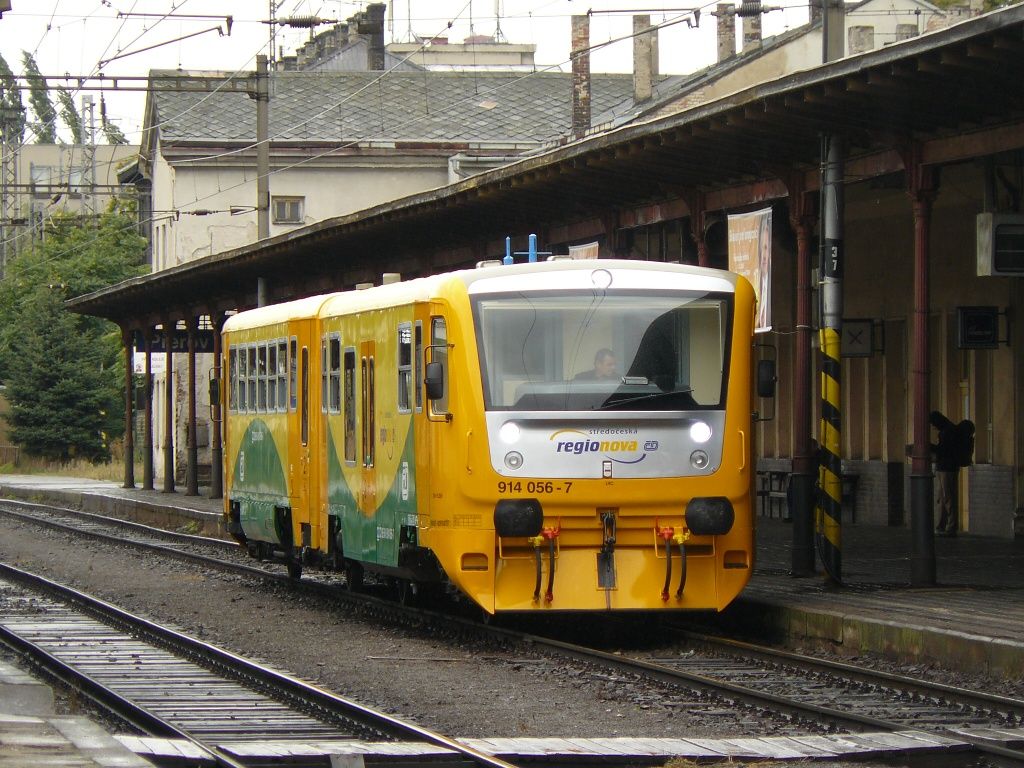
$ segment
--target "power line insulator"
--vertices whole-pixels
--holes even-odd
[[[736,14],[741,17],[751,17],[760,15],[763,12],[761,0],[743,0]]]

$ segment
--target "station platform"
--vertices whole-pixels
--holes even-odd
[[[756,567],[746,591],[715,621],[740,630],[755,639],[806,647],[820,645],[849,656],[869,652],[916,664],[933,664],[962,672],[1016,680],[1024,675],[1024,540],[983,537],[962,533],[956,538],[935,538],[937,585],[911,588],[911,534],[908,528],[861,525],[845,525],[842,534],[842,586],[831,586],[822,573],[806,578],[790,577],[792,526],[777,518],[758,517]],[[50,476],[0,475],[0,496],[30,500],[46,500],[108,514],[116,514],[158,526],[224,536],[220,521],[222,501],[200,496],[122,488],[114,483]]]

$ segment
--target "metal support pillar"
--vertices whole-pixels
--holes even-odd
[[[705,197],[703,193],[698,192],[685,197],[690,213],[690,220],[691,236],[696,246],[698,257],[698,266],[705,267],[709,266],[709,253],[706,238],[706,220]]]
[[[153,333],[151,328],[147,327],[144,332],[145,356],[144,412],[143,461],[143,490],[154,490],[153,410],[152,359],[152,343]]]
[[[920,145],[914,145],[904,155],[907,190],[912,200],[914,231],[913,400],[913,444],[911,458],[911,585],[916,586],[930,586],[936,584],[936,568],[934,543],[933,476],[930,451],[930,347],[929,330],[930,296],[929,276],[930,242],[929,234],[932,205],[937,191],[933,170],[920,162]]]
[[[794,439],[794,449],[791,481],[792,486],[790,515],[792,522],[791,575],[801,577],[813,575],[815,571],[814,536],[814,514],[818,466],[818,457],[811,444],[811,423],[813,408],[810,385],[812,372],[811,319],[811,240],[815,219],[812,196],[805,193],[801,179],[795,173],[790,185],[790,222],[797,239],[795,291],[796,295],[796,338],[792,427]]]
[[[822,221],[824,240],[821,269],[821,298],[822,302],[820,344],[822,356],[821,399],[822,406],[820,459],[821,513],[818,534],[819,552],[827,579],[836,583],[842,583],[841,540],[842,503],[841,400],[841,364],[840,339],[843,309],[844,234],[843,230],[844,204],[843,188],[845,153],[843,139],[835,134],[826,137],[823,144]]]
[[[211,404],[211,480],[209,498],[214,499],[223,498],[223,468],[222,423],[222,402],[226,397],[226,390],[222,384],[221,333],[225,319],[223,314],[211,312],[210,317],[213,330],[213,377],[218,383],[220,391],[220,398]]]
[[[257,151],[257,219],[258,239],[267,239],[270,234],[270,201],[269,184],[270,166],[269,157],[270,153],[269,138],[269,82],[267,56],[257,54],[256,89],[256,129]]]
[[[173,354],[175,322],[166,318],[163,323],[163,331],[165,347],[165,392],[164,415],[164,474],[162,491],[166,493],[175,493],[174,458],[174,397],[173,374]]]
[[[134,465],[134,416],[133,339],[132,329],[126,325],[121,328],[125,359],[125,425],[123,446],[124,452],[124,479],[123,488],[135,488]]]
[[[188,417],[186,444],[187,459],[186,474],[186,496],[198,496],[198,452],[196,434],[197,427],[196,408],[196,329],[198,318],[192,317],[187,322],[187,346],[188,368],[187,401]]]

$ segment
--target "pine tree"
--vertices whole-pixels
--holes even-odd
[[[21,92],[14,75],[4,57],[0,54],[0,105],[0,109],[7,111],[13,118],[13,130],[11,138],[19,145],[23,144],[26,124],[26,111],[22,101]]]
[[[64,462],[77,457],[95,462],[110,461],[107,431],[110,426],[110,414],[117,411],[117,370],[112,367],[104,367],[102,351],[94,347],[95,338],[87,333],[80,318],[66,311],[63,306],[64,293],[59,286],[40,285],[24,298],[28,300],[16,320],[12,352],[19,364],[12,368],[7,384],[7,396],[11,404],[7,417],[10,438],[30,455]]]
[[[61,106],[61,118],[71,132],[73,144],[80,145],[84,144],[84,139],[82,121],[79,113],[75,106],[72,96],[62,85],[57,88],[58,99]]]
[[[11,261],[0,285],[0,377],[8,386],[10,437],[29,454],[62,461],[78,456],[97,462],[110,459],[106,436],[123,433],[123,360],[119,328],[102,319],[77,315],[64,309],[64,299],[94,291],[141,273],[146,241],[139,235],[132,211],[121,203],[101,216],[95,227],[74,215],[55,215],[46,225],[45,237]]]
[[[23,50],[23,62],[25,76],[29,84],[30,95],[29,100],[38,122],[35,132],[35,144],[56,144],[56,125],[57,113],[51,101],[45,80],[42,76],[32,54]]]

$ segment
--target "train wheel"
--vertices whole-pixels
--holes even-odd
[[[300,579],[302,574],[303,568],[302,563],[297,561],[289,561],[287,564],[287,571],[289,578],[296,580]]]
[[[363,578],[364,574],[362,566],[358,563],[350,560],[346,560],[344,566],[344,571],[348,590],[352,592],[357,592],[362,590],[363,584]]]
[[[417,588],[412,582],[406,579],[396,579],[395,588],[398,601],[404,606],[409,606],[414,605],[417,601]]]

